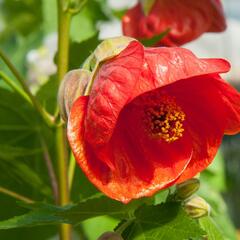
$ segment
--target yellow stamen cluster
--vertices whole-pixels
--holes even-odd
[[[184,112],[182,111],[181,107],[177,105],[173,97],[167,96],[162,96],[159,104],[149,107],[145,111],[145,120],[144,120],[146,124],[147,130],[151,137],[156,138],[161,138],[169,143],[173,142],[177,140],[183,136],[184,129],[183,124],[186,116]]]

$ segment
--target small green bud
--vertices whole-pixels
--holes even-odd
[[[118,234],[114,232],[106,232],[100,236],[97,240],[123,240],[123,238]]]
[[[90,70],[96,69],[98,64],[100,63],[110,59],[116,56],[122,52],[128,45],[128,44],[135,39],[129,37],[123,36],[119,36],[121,37],[116,37],[107,39],[100,43],[94,51],[87,59],[83,64],[83,68],[92,71]]]
[[[176,191],[175,195],[177,200],[183,200],[187,199],[195,193],[199,189],[200,185],[200,181],[197,179],[195,177],[177,185],[176,187]]]
[[[68,117],[71,107],[73,103],[78,97],[83,95],[88,82],[89,81],[91,77],[91,73],[89,71],[82,69],[78,69],[80,70],[73,70],[68,72],[61,83],[58,94],[58,102],[60,110],[60,113],[64,121],[66,121]]]
[[[66,121],[68,117],[71,107],[73,103],[78,97],[84,95],[86,91],[89,93],[90,91],[100,64],[116,56],[122,52],[128,45],[128,44],[135,39],[128,37],[122,36],[108,39],[99,44],[92,54],[87,58],[83,65],[81,69],[71,71],[66,74],[63,80],[59,89],[58,96],[58,101],[62,118]]]
[[[211,209],[209,204],[202,198],[198,196],[197,196],[190,199],[184,203],[184,208],[188,215],[193,218],[199,218],[210,215],[210,211]]]

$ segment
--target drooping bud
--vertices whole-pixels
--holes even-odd
[[[67,73],[64,78],[59,89],[58,96],[58,101],[62,118],[66,121],[68,117],[71,107],[74,101],[79,97],[85,94],[89,94],[90,91],[100,64],[116,56],[122,52],[128,45],[128,44],[135,39],[129,37],[121,36],[122,37],[117,37],[105,40],[101,43],[98,46],[93,52],[87,59],[84,63],[82,69],[74,70]]]
[[[152,8],[156,0],[140,0],[140,2],[142,6],[143,11],[146,17],[148,15]]]
[[[83,68],[91,71],[94,69],[96,69],[98,64],[103,62],[116,56],[127,47],[130,42],[134,40],[133,38],[123,36],[112,38],[102,41],[94,51],[87,59],[84,63],[83,66]]]
[[[190,199],[184,203],[184,208],[188,215],[193,218],[200,218],[206,216],[208,216],[210,213],[210,209],[211,211],[210,205],[202,198],[198,196],[197,196]]]
[[[73,103],[78,97],[84,94],[84,91],[91,76],[91,72],[88,71],[84,69],[80,69],[78,70],[73,70],[67,73],[64,78],[60,86],[58,94],[58,101],[62,118],[66,121]]]
[[[176,191],[175,196],[176,200],[183,200],[187,199],[193,195],[199,189],[200,185],[200,181],[198,179],[194,178],[193,178],[181,183],[176,185]]]
[[[103,234],[96,240],[123,240],[123,238],[118,234],[114,232],[107,232]]]

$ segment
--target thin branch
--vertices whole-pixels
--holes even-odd
[[[48,172],[48,173],[50,180],[53,193],[55,202],[56,204],[58,201],[58,195],[59,197],[58,189],[58,185],[56,175],[53,166],[51,158],[46,144],[43,138],[41,137],[40,136],[41,142],[41,143],[43,150],[43,154],[46,165]]]
[[[34,201],[29,198],[26,197],[15,192],[0,186],[0,192],[5,194],[14,198],[22,201],[26,203],[34,203]]]
[[[8,67],[9,69],[20,83],[24,91],[28,96],[32,103],[35,108],[39,113],[45,121],[47,125],[51,127],[54,126],[54,120],[52,116],[48,113],[46,111],[41,105],[36,98],[31,92],[26,84],[25,80],[24,79],[20,74],[18,71],[5,54],[0,50],[0,57],[3,61]]]
[[[32,103],[29,97],[18,85],[14,83],[14,81],[10,79],[7,75],[0,71],[0,79],[1,77],[3,81],[7,84],[16,92],[28,102],[31,104],[32,104]]]

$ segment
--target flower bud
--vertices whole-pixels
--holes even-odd
[[[97,240],[123,240],[123,238],[118,234],[114,232],[106,232],[100,236]]]
[[[195,193],[199,189],[200,185],[200,181],[198,180],[199,179],[193,178],[181,183],[176,186],[176,191],[175,196],[177,200],[183,200],[187,199]]]
[[[211,211],[210,205],[202,198],[198,196],[197,196],[190,199],[184,204],[184,208],[188,215],[193,218],[200,218],[206,216],[208,216],[210,213],[210,209]]]
[[[117,37],[106,40],[99,44],[97,48],[94,51],[87,59],[84,63],[82,69],[76,70],[71,71],[66,74],[63,80],[59,89],[58,96],[58,101],[62,118],[66,121],[68,117],[71,107],[73,103],[78,97],[83,95],[86,88],[88,82],[91,82],[90,87],[89,85],[90,90],[100,63],[110,59],[116,56],[123,50],[127,47],[130,42],[134,40],[133,38],[123,36],[121,37]]]
[[[90,70],[96,69],[99,63],[103,62],[112,58],[116,56],[127,47],[130,42],[134,40],[134,39],[129,37],[121,36],[122,37],[117,37],[108,39],[101,42],[91,55],[90,55],[84,63],[83,66],[83,68],[92,71]]]
[[[78,69],[80,70],[73,70],[67,73],[64,78],[59,89],[58,96],[58,102],[60,109],[60,113],[64,121],[65,120],[66,121],[73,103],[78,97],[83,95],[85,89],[88,82],[91,77],[91,73],[89,71],[82,69]]]

